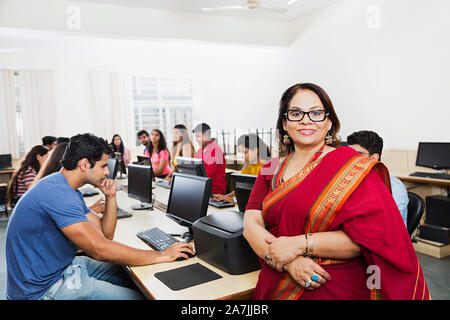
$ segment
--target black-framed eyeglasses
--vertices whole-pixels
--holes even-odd
[[[302,121],[305,115],[307,114],[310,120],[314,122],[320,122],[324,121],[329,114],[324,110],[314,110],[306,112],[305,111],[297,110],[288,110],[284,115],[289,121],[293,121],[297,122]]]

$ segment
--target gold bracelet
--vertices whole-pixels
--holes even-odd
[[[308,255],[308,234],[305,234],[305,238],[306,242],[305,247],[305,251],[303,255],[305,257],[309,256]]]
[[[312,233],[309,233],[308,236],[309,239],[308,244],[307,253],[308,251],[308,256],[312,257],[313,255],[313,240]]]

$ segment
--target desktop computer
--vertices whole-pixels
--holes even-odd
[[[257,177],[256,175],[251,175],[236,173],[232,173],[231,178],[235,187],[235,193],[238,206],[240,212],[244,213],[252,190]]]
[[[107,168],[108,166],[109,173],[107,177],[107,179],[109,179],[113,180],[116,178],[118,170],[119,165],[118,164],[118,159],[114,158],[109,158]]]
[[[166,212],[166,216],[181,225],[187,227],[189,231],[183,234],[168,234],[158,228],[146,230],[137,234],[138,237],[154,249],[162,251],[168,248],[177,241],[173,236],[179,236],[183,237],[185,242],[190,242],[193,236],[192,226],[194,222],[206,215],[208,203],[209,195],[211,191],[211,179],[206,177],[200,177],[178,173],[174,173],[172,181],[168,204]],[[176,260],[181,260],[184,258],[179,258]],[[190,258],[192,255],[187,253]]]
[[[141,201],[141,203],[130,207],[134,210],[153,210],[152,201],[152,175],[153,177],[151,166],[147,166],[130,164],[128,167],[128,196],[135,199]]]
[[[442,172],[442,169],[450,169],[450,143],[444,142],[419,142],[417,155],[416,162],[416,166],[431,168],[435,169],[435,173],[421,172],[413,172],[410,176],[427,178],[442,179],[450,180],[450,175]]]
[[[181,157],[177,157],[177,169],[179,173],[192,175],[194,176],[207,177],[206,170],[202,159],[195,158]],[[234,207],[233,203],[211,200],[210,198],[209,204],[215,207],[220,208],[225,208]]]
[[[11,168],[12,166],[12,158],[11,154],[1,154],[0,157],[0,169]]]

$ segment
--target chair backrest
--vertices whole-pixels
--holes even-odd
[[[425,203],[423,199],[418,195],[414,193],[410,192],[408,192],[409,203],[408,204],[407,225],[407,229],[410,236],[412,235],[412,234],[419,225],[424,212]]]
[[[7,186],[2,186],[4,185],[0,186],[0,205],[4,205],[6,204],[7,190]]]

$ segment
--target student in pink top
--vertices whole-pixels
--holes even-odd
[[[165,138],[162,132],[157,129],[152,130],[150,140],[151,138],[152,145],[147,148],[144,154],[150,158],[153,170],[156,177],[162,178],[166,178],[171,171],[170,166],[170,157]]]

